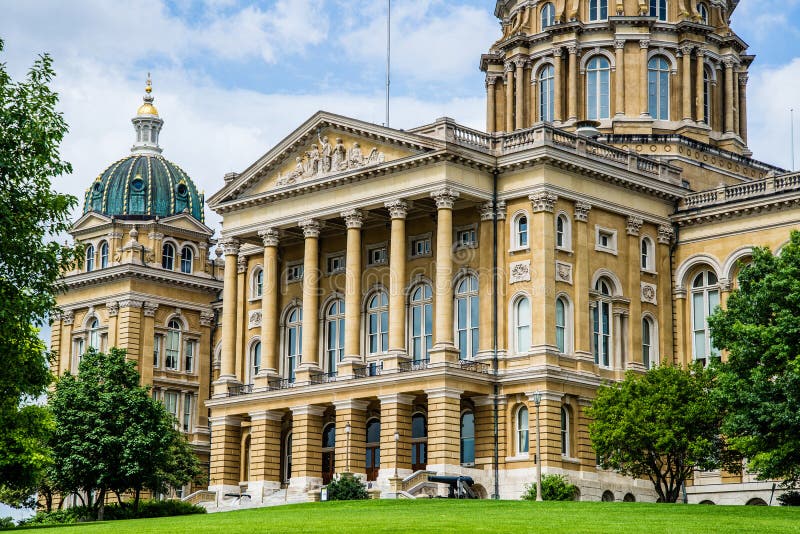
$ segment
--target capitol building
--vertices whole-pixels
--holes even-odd
[[[248,167],[227,175],[208,200],[179,166],[162,157],[158,137],[163,125],[149,85],[133,122],[136,138],[129,155],[107,167],[88,186],[82,215],[71,234],[87,247],[83,266],[67,274],[52,335],[57,371],[74,370],[86,348],[122,347],[138,362],[143,381],[173,414],[209,473],[209,488],[185,488],[182,494],[220,506],[259,505],[314,500],[336,473],[352,472],[369,482],[370,491],[385,498],[427,496],[437,491],[428,474],[471,476],[482,498],[518,499],[540,466],[544,473],[564,474],[579,488],[581,500],[656,501],[651,483],[601,469],[589,438],[586,411],[600,385],[665,362],[684,364],[718,357],[705,320],[736,286],[737,272],[756,246],[779,250],[800,218],[800,176],[752,158],[747,142],[747,81],[753,57],[729,25],[738,0],[499,0],[494,8],[503,30],[479,61],[486,78],[486,129],[480,132],[445,117],[409,130],[397,130],[325,112],[316,113]],[[690,503],[742,504],[769,501],[772,483],[723,472],[697,472],[686,489]],[[204,222],[205,203],[224,219],[219,240]],[[535,453],[537,412],[541,452]]]

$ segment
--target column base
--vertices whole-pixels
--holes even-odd
[[[240,488],[238,485],[221,484],[217,485],[210,485],[207,490],[216,494],[216,498],[215,503],[218,506],[222,505],[225,499],[231,499],[228,497],[224,497],[228,494],[240,494]]]
[[[242,384],[235,375],[221,375],[217,380],[213,382],[213,398],[222,398],[227,397],[229,393],[234,387],[241,386]]]
[[[453,344],[439,344],[429,351],[430,364],[435,364],[448,363],[457,364],[459,361],[460,353]]]
[[[319,490],[322,486],[322,477],[292,477],[290,480],[288,490],[289,494],[305,494],[312,491]]]
[[[386,356],[382,358],[384,371],[394,370],[398,369],[401,363],[409,361],[409,358],[405,351],[390,351]]]
[[[277,481],[248,481],[247,486],[247,494],[250,495],[251,502],[255,504],[263,504],[264,500],[272,494],[281,489],[281,484]]]
[[[320,367],[315,364],[301,364],[298,368],[295,373],[295,383],[298,385],[303,385],[307,384],[311,382],[311,376],[321,372]]]
[[[632,361],[626,363],[625,369],[643,373],[645,373],[647,370],[643,363],[639,362]]]

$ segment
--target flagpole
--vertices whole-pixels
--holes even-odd
[[[385,124],[388,128],[390,124],[390,74],[391,60],[390,62],[391,54],[391,0],[387,0],[387,46],[386,69],[386,83]]]

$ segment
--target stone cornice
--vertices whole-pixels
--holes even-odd
[[[206,278],[174,271],[169,271],[156,267],[131,264],[122,264],[90,272],[65,275],[63,281],[67,290],[96,285],[126,279],[137,279],[163,283],[173,286],[181,287],[214,293],[222,289],[223,285],[222,281],[210,277]]]

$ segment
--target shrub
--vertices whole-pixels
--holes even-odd
[[[127,502],[123,507],[116,503],[107,505],[104,509],[104,520],[109,521],[114,520],[163,517],[206,513],[206,508],[177,500],[144,500],[139,503],[138,513],[134,513],[132,502]],[[87,521],[93,521],[96,517],[96,511],[83,506],[79,506],[48,512],[39,512],[33,517],[23,521],[23,525],[41,525],[70,524]]]
[[[327,486],[328,496],[328,500],[334,501],[357,500],[361,500],[369,498],[365,485],[356,477],[349,473],[345,473],[340,476],[333,479]]]
[[[785,493],[777,497],[778,502],[783,506],[800,506],[800,491],[792,490]]]
[[[0,517],[0,529],[6,529],[13,528],[14,526],[14,522],[13,518],[9,517]]]
[[[544,475],[542,478],[542,498],[546,501],[567,501],[574,500],[577,489],[575,485],[570,484],[564,475]],[[525,486],[526,490],[522,497],[525,500],[536,500],[537,491],[535,482]]]

